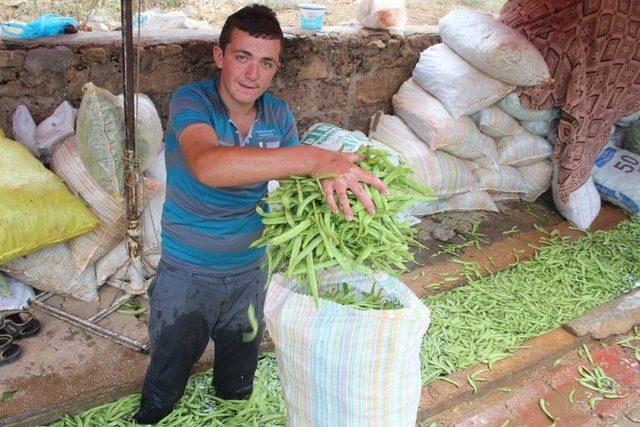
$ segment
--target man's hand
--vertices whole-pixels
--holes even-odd
[[[365,159],[363,154],[339,153],[323,150],[313,167],[309,172],[310,176],[315,177],[330,174],[337,174],[336,178],[329,178],[322,180],[323,191],[327,202],[333,212],[338,214],[339,208],[333,194],[337,196],[346,219],[350,221],[353,217],[346,190],[351,190],[371,215],[375,214],[375,205],[360,183],[363,182],[369,184],[384,193],[388,192],[386,185],[379,179],[370,173],[360,168],[355,164]]]

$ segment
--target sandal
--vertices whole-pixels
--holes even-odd
[[[13,338],[11,335],[1,334],[0,337],[0,365],[8,364],[13,362],[17,359],[21,352],[20,347],[16,344],[13,343]]]
[[[11,336],[16,340],[35,335],[40,331],[41,326],[39,320],[35,319],[32,313],[28,311],[19,311],[6,314],[0,317],[0,334],[7,334]]]

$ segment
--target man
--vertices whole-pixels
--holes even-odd
[[[217,395],[226,399],[244,399],[251,395],[260,339],[243,342],[243,333],[251,330],[247,315],[248,305],[253,304],[261,325],[264,300],[266,275],[260,266],[264,258],[264,248],[247,249],[262,234],[262,222],[255,209],[265,194],[267,181],[296,175],[320,176],[332,172],[336,177],[322,182],[327,202],[335,214],[339,212],[339,204],[348,220],[353,217],[347,197],[347,189],[354,193],[370,213],[374,213],[374,206],[359,182],[366,182],[386,192],[383,182],[353,164],[362,159],[355,155],[334,153],[314,147],[299,146],[297,130],[291,110],[284,102],[265,92],[279,67],[283,35],[274,13],[264,6],[253,5],[243,8],[229,17],[222,29],[219,45],[213,51],[215,63],[221,70],[219,79],[210,79],[181,86],[172,96],[168,129],[166,136],[167,191],[162,220],[162,256],[155,279],[149,287],[151,358],[144,384],[140,409],[133,419],[140,423],[155,423],[169,414],[183,393],[192,367],[204,351],[210,337],[214,340],[214,388]]]

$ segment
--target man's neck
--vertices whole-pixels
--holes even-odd
[[[217,89],[222,101],[226,108],[230,118],[237,120],[242,121],[255,115],[257,109],[256,104],[259,101],[256,101],[252,104],[240,104],[234,101],[233,99],[226,91],[218,80]]]

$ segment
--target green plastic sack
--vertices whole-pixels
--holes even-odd
[[[118,107],[116,97],[108,91],[95,86],[90,82],[83,87],[84,93],[77,117],[76,136],[77,146],[81,159],[87,170],[106,192],[114,196],[119,196],[123,194],[124,166],[124,125],[121,108]]]
[[[100,222],[80,200],[70,193],[64,184],[57,176],[47,169],[21,144],[9,139],[0,131],[0,265],[8,261],[33,251],[65,241],[95,229]]]

